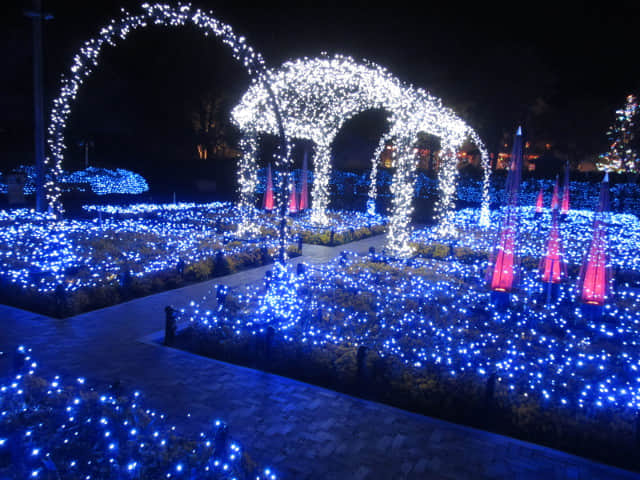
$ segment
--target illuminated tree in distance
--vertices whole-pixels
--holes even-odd
[[[635,148],[634,140],[636,140],[639,119],[638,115],[640,111],[637,99],[634,95],[628,95],[626,99],[626,104],[620,109],[616,111],[616,115],[615,122],[611,125],[607,131],[607,135],[609,142],[609,151],[600,156],[600,161],[596,164],[599,170],[621,173],[640,173],[640,157]]]

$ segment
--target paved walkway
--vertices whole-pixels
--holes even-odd
[[[391,407],[359,399],[285,378],[196,356],[182,351],[151,344],[140,339],[164,328],[164,307],[169,304],[178,307],[204,295],[218,282],[232,286],[261,280],[269,266],[255,269],[143,298],[68,319],[60,320],[0,305],[0,350],[11,350],[21,343],[31,346],[45,371],[86,377],[101,382],[121,381],[125,388],[140,389],[150,406],[168,413],[181,428],[201,432],[216,417],[228,421],[232,434],[260,464],[272,466],[286,479],[466,479],[470,478],[515,479],[632,479],[640,476],[539,446],[413,414]],[[303,256],[292,261],[325,262],[346,249],[364,253],[371,246],[381,247],[384,238],[376,237],[340,247],[304,246]]]

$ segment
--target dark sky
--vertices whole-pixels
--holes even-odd
[[[346,54],[380,63],[405,81],[430,90],[474,126],[493,150],[505,132],[511,134],[520,123],[532,142],[550,142],[578,157],[606,149],[605,131],[628,92],[640,93],[639,2],[599,2],[597,8],[583,4],[523,2],[491,6],[488,1],[470,9],[459,2],[423,2],[421,8],[399,5],[394,8],[349,7],[345,1],[321,8],[292,8],[285,3],[263,2],[261,8],[238,7],[236,2],[212,2],[203,0],[193,5],[211,11],[241,34],[274,66],[289,58],[318,55],[321,51]],[[228,105],[237,100],[249,81],[214,38],[205,39],[193,31],[153,31],[135,33],[118,47],[105,50],[101,63],[80,94],[68,128],[72,143],[86,136],[100,138],[97,150],[118,158],[115,165],[132,168],[140,151],[126,147],[133,137],[142,146],[154,144],[169,160],[182,154],[170,139],[187,136],[191,128],[189,113],[201,94],[210,89],[226,96]],[[31,2],[4,7],[0,44],[5,73],[0,80],[0,151],[3,163],[30,157],[32,119],[31,24],[21,13]],[[62,0],[43,0],[44,8],[56,17],[46,25],[45,37],[47,109],[77,49],[124,6],[135,12],[139,2],[73,2]]]

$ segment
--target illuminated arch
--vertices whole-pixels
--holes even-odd
[[[393,197],[388,246],[395,255],[409,256],[409,223],[412,210],[413,188],[412,178],[417,166],[413,146],[419,132],[423,131],[442,138],[444,165],[439,173],[440,197],[438,209],[442,233],[453,233],[452,219],[457,170],[456,166],[457,150],[465,139],[470,139],[480,150],[485,176],[482,211],[482,220],[488,219],[489,197],[488,183],[490,174],[488,153],[478,135],[439,100],[423,90],[404,84],[382,67],[369,62],[357,62],[348,57],[338,55],[333,57],[305,58],[284,63],[278,70],[268,72],[266,80],[277,98],[286,130],[292,138],[311,140],[315,143],[312,219],[319,224],[327,223],[326,213],[329,197],[330,147],[337,133],[347,120],[362,112],[373,109],[384,109],[390,113],[391,130],[381,141],[372,161],[372,166],[368,208],[372,209],[376,194],[377,158],[387,139],[394,139],[397,145],[396,171],[391,188]],[[239,168],[240,203],[249,212],[254,204],[253,196],[258,182],[255,155],[258,135],[264,133],[272,134],[276,132],[276,119],[270,106],[264,85],[255,81],[232,112],[233,119],[245,134],[243,145],[244,154]],[[250,217],[242,229],[252,229]]]
[[[92,72],[92,68],[98,65],[98,59],[104,45],[115,46],[118,40],[124,40],[131,32],[150,25],[170,27],[194,26],[202,31],[205,36],[212,35],[220,39],[224,45],[230,48],[234,59],[241,62],[251,77],[258,82],[266,70],[262,56],[246,43],[244,37],[238,37],[230,26],[221,22],[200,10],[193,10],[190,5],[179,5],[174,7],[169,5],[144,3],[140,13],[135,15],[130,14],[124,10],[121,17],[113,20],[105,27],[101,29],[96,37],[88,40],[74,57],[68,76],[63,78],[59,96],[54,100],[48,130],[48,146],[50,155],[45,158],[45,168],[50,175],[45,185],[47,193],[47,199],[50,209],[57,214],[64,213],[60,200],[61,192],[59,180],[63,172],[62,167],[64,153],[66,148],[64,134],[67,120],[71,112],[71,107],[84,81]],[[284,137],[282,131],[275,130]]]

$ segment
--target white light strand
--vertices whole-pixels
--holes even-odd
[[[348,57],[337,55],[333,57],[305,58],[287,62],[276,71],[270,71],[268,81],[281,109],[285,129],[292,138],[311,140],[317,145],[313,160],[314,182],[312,193],[312,219],[319,224],[326,224],[329,199],[330,147],[336,135],[347,120],[364,111],[375,109],[390,111],[391,136],[404,146],[402,166],[396,170],[394,193],[402,196],[391,207],[398,219],[391,219],[391,232],[401,237],[388,239],[393,254],[404,256],[409,255],[409,222],[413,191],[409,191],[413,185],[412,177],[416,167],[412,147],[419,132],[423,131],[442,138],[447,137],[455,152],[465,138],[470,138],[480,150],[485,171],[485,183],[483,193],[483,212],[488,212],[489,204],[489,157],[477,134],[439,100],[423,90],[404,84],[382,67],[366,61],[359,63]],[[269,104],[269,98],[264,84],[256,80],[232,112],[233,121],[244,131],[277,134],[276,118]],[[448,184],[440,187],[447,198],[440,203],[441,208],[453,208],[452,197],[458,172],[449,169],[442,180]],[[240,168],[247,168],[251,160],[248,156]],[[450,213],[438,212],[438,218],[448,218]],[[450,162],[457,162],[457,156],[446,155]],[[377,171],[376,166],[371,176],[373,186]],[[240,182],[247,174],[241,171],[239,175]],[[377,192],[372,186],[373,202]],[[406,232],[400,233],[399,228],[407,228]],[[368,209],[373,204],[370,195]]]
[[[57,215],[63,214],[63,207],[60,200],[61,195],[60,178],[63,174],[62,165],[66,147],[64,133],[71,110],[71,105],[74,101],[85,79],[91,75],[92,69],[98,65],[98,58],[105,44],[115,46],[118,39],[124,40],[132,31],[151,25],[170,27],[176,27],[191,24],[204,32],[205,37],[211,34],[218,38],[231,49],[233,58],[242,63],[250,76],[263,74],[265,67],[262,56],[246,43],[245,38],[236,36],[232,28],[199,10],[192,11],[191,6],[179,4],[175,7],[167,5],[146,3],[142,5],[143,12],[138,15],[132,15],[123,10],[123,16],[100,30],[98,36],[85,42],[79,53],[75,55],[68,76],[63,78],[59,96],[54,100],[48,130],[48,144],[50,155],[45,158],[45,167],[50,175],[45,184],[49,209]]]

